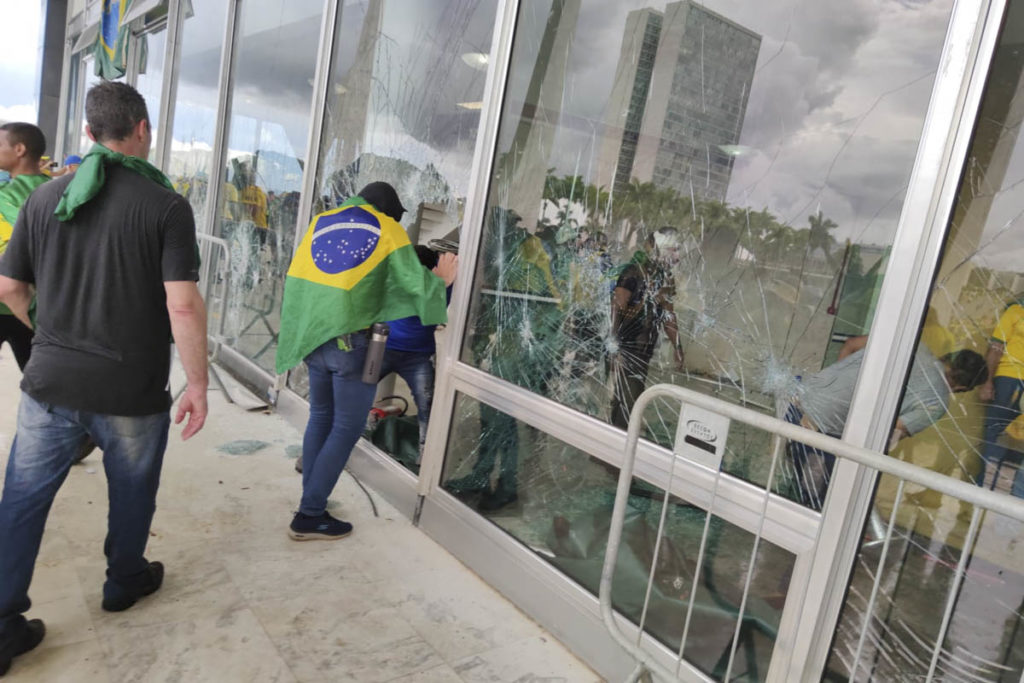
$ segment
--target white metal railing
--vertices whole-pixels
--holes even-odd
[[[694,669],[684,663],[684,652],[691,625],[697,588],[705,558],[712,510],[707,510],[679,648],[676,653],[674,667],[666,665],[665,652],[656,653],[644,644],[644,630],[669,502],[670,483],[666,486],[647,588],[635,639],[623,632],[612,606],[612,587],[633,475],[638,443],[646,407],[654,400],[664,398],[678,400],[684,407],[693,406],[773,434],[771,462],[764,492],[764,506],[768,504],[778,463],[787,441],[798,442],[900,479],[881,550],[879,569],[885,565],[905,484],[910,482],[974,505],[960,558],[947,594],[942,619],[931,654],[927,682],[935,680],[942,649],[966,571],[966,567],[985,509],[1024,523],[1024,501],[979,487],[874,451],[851,445],[842,441],[716,398],[674,385],[660,384],[649,388],[639,396],[631,414],[611,520],[599,592],[600,607],[604,623],[610,634],[638,663],[628,680],[632,682],[651,674],[667,681],[683,680],[680,673]],[[755,536],[723,680],[730,680],[740,638],[764,520],[762,514],[761,523],[754,531]],[[882,572],[877,571],[850,671],[855,678],[864,649],[872,614],[879,595]],[[673,451],[678,455],[683,432],[678,430]],[[669,473],[671,483],[677,456]]]
[[[200,291],[207,310],[208,321],[211,308],[211,301],[217,300],[215,325],[207,330],[209,370],[214,381],[229,403],[235,403],[213,363],[225,341],[225,329],[231,280],[231,269],[229,245],[225,240],[203,233],[196,233],[197,245],[199,250],[201,263]],[[184,385],[174,396],[175,402],[185,390]]]

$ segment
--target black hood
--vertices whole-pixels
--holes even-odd
[[[385,182],[374,182],[367,185],[359,191],[358,195],[383,213],[397,221],[401,220],[402,214],[407,211],[402,205],[395,189],[389,184]]]

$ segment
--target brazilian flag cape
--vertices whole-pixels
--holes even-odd
[[[276,361],[277,372],[282,373],[297,365],[312,351],[330,339],[369,327],[375,323],[415,316],[425,325],[443,324],[447,319],[444,281],[422,266],[403,227],[358,196],[348,200],[341,207],[315,216],[299,246],[286,276]]]
[[[41,174],[20,174],[7,183],[0,187],[0,256],[5,251],[12,234],[21,207],[32,192],[39,186],[50,179],[46,176]],[[4,305],[0,303],[0,314],[11,314],[10,309]]]

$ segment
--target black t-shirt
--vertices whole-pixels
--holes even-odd
[[[32,355],[20,387],[36,400],[68,408],[113,415],[136,416],[162,412],[169,409],[170,325],[163,282],[199,280],[194,219],[189,203],[179,195],[124,167],[107,165],[106,182],[95,198],[79,208],[73,220],[62,224],[52,213],[73,175],[46,183],[30,196],[22,208],[6,252],[0,260],[0,274],[36,285],[37,307]]]
[[[629,291],[630,297],[626,310],[622,311],[617,334],[620,343],[631,348],[632,352],[647,355],[652,354],[657,342],[658,327],[663,324],[665,315],[664,303],[674,294],[674,281],[670,273],[665,269],[652,262],[642,265],[634,263],[627,265],[618,278],[615,286]]]

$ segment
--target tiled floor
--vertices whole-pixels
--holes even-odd
[[[332,511],[355,524],[353,537],[334,543],[296,543],[284,534],[299,493],[299,479],[287,454],[300,442],[300,435],[277,416],[242,411],[211,391],[211,417],[205,430],[184,444],[173,426],[148,556],[165,562],[168,573],[162,590],[124,613],[110,614],[100,610],[106,507],[105,482],[98,453],[73,468],[52,509],[31,592],[34,604],[28,616],[44,618],[49,634],[38,649],[16,660],[7,679],[50,683],[246,681],[405,682],[595,681],[599,678],[559,643],[375,495],[380,517],[374,518],[366,495],[344,474],[332,500]],[[19,373],[5,347],[0,362],[0,459],[4,464],[13,433]]]

